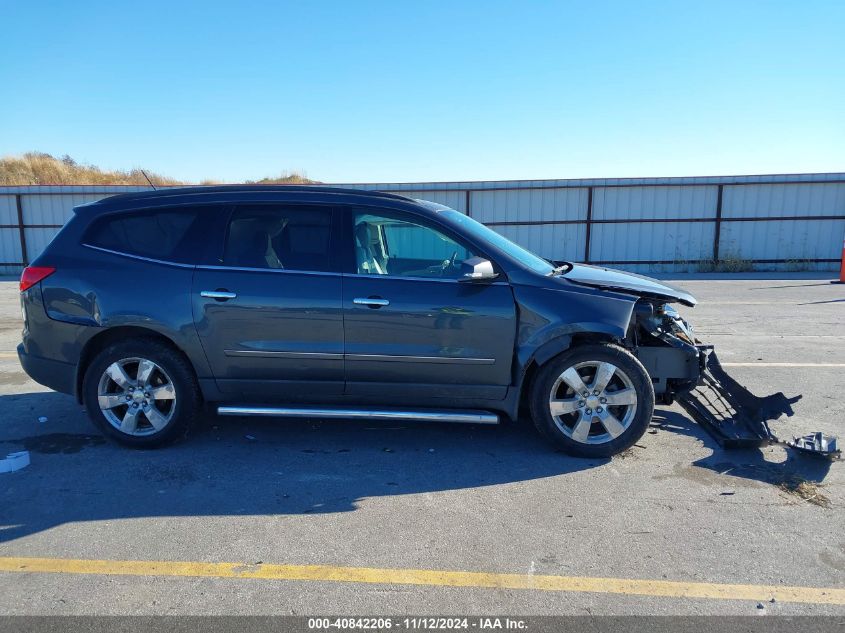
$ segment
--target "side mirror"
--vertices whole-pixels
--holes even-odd
[[[493,265],[489,260],[479,257],[474,257],[464,260],[461,264],[461,275],[458,280],[462,282],[483,282],[495,279],[499,275],[495,271]]]

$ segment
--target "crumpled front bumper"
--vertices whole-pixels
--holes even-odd
[[[756,396],[727,373],[721,365],[712,345],[697,345],[701,358],[705,358],[698,383],[690,391],[676,394],[677,401],[695,421],[702,425],[724,448],[739,448],[756,447],[777,443],[805,453],[833,459],[838,458],[842,453],[837,447],[836,439],[819,432],[783,441],[771,431],[768,422],[784,415],[791,417],[794,413],[792,407],[802,396],[788,398],[781,392],[763,397]]]

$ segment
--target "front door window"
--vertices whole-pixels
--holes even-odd
[[[366,213],[357,213],[354,218],[354,239],[357,273],[363,275],[456,279],[461,276],[460,263],[476,255],[467,248],[441,232],[430,227],[414,222]]]

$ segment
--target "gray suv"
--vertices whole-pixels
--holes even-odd
[[[222,415],[398,419],[492,424],[526,414],[545,437],[567,453],[591,457],[612,455],[634,444],[647,429],[656,399],[667,402],[697,385],[708,355],[670,303],[696,304],[686,291],[644,277],[586,265],[545,261],[458,211],[437,204],[381,193],[325,187],[224,186],[170,189],[121,195],[77,207],[68,223],[22,277],[23,341],[18,350],[23,369],[37,382],[76,397],[105,435],[131,447],[153,447],[184,435],[208,405]]]

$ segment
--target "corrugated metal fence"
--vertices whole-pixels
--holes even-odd
[[[471,216],[547,258],[592,262],[643,272],[674,272],[704,270],[837,270],[845,226],[845,174],[819,174],[682,178],[601,179],[487,182],[346,184],[340,186],[387,191],[445,204]],[[126,186],[29,186],[25,187],[0,187],[0,272],[17,274],[23,265],[35,259],[69,216],[73,206],[112,195],[147,188]]]

